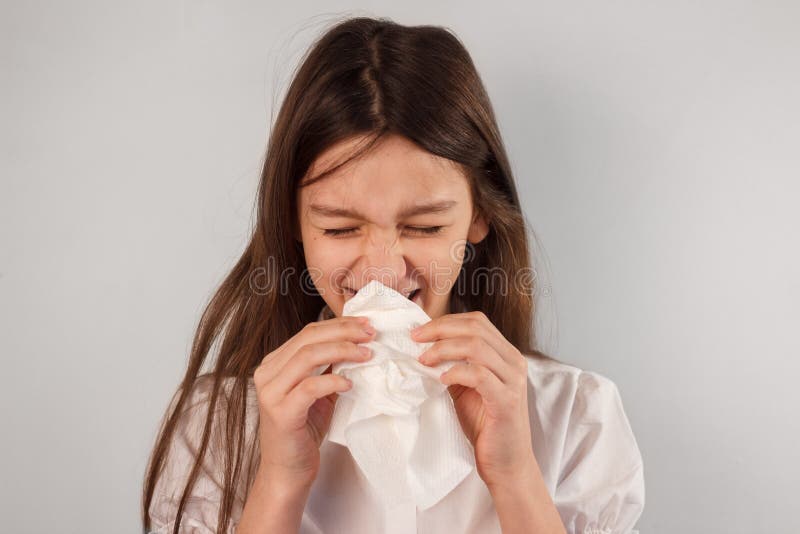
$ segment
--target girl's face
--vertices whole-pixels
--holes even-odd
[[[429,153],[402,136],[392,135],[385,137],[360,159],[352,160],[335,172],[311,185],[299,189],[298,198],[300,235],[309,272],[316,288],[336,316],[341,316],[344,303],[373,278],[411,298],[432,318],[449,313],[448,298],[462,263],[465,239],[477,244],[489,231],[483,218],[474,216],[471,194],[467,179],[453,162]],[[354,138],[331,147],[314,162],[307,176],[313,176],[347,156],[363,138]]]

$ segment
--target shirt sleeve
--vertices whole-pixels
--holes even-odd
[[[633,527],[643,512],[645,495],[642,457],[621,401],[621,396],[615,383],[602,375],[588,371],[580,371],[565,437],[560,472],[553,499],[568,534],[639,534]]]
[[[178,422],[165,462],[164,470],[157,482],[149,509],[151,524],[148,534],[172,534],[176,520],[179,502],[187,480],[198,455],[209,405],[211,380],[196,383],[195,388]],[[212,436],[194,486],[191,490],[183,510],[180,532],[187,534],[216,534],[217,519],[222,499],[223,480],[219,430],[220,426],[216,419],[212,429]],[[234,533],[236,526],[232,519],[225,532]],[[218,405],[223,402],[221,394]]]

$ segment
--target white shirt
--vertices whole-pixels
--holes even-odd
[[[633,527],[643,511],[645,494],[642,458],[615,383],[600,374],[558,362],[528,357],[528,397],[533,450],[545,483],[569,534],[637,534]],[[307,501],[299,534],[376,534],[384,531],[384,511],[346,448],[324,439],[320,449],[321,466]],[[212,381],[200,379],[197,383],[166,460],[165,472],[158,481],[150,508],[153,533],[171,534],[181,492],[198,450]],[[419,534],[501,534],[500,524],[488,489],[474,468],[469,476],[433,507],[423,511],[412,509],[407,511]],[[184,510],[181,532],[197,534],[214,534],[222,491],[221,429],[213,435],[200,475]],[[258,418],[258,405],[252,378],[248,390],[247,439],[251,440]],[[237,491],[232,520],[226,532],[234,532],[246,500],[247,489],[242,485]]]

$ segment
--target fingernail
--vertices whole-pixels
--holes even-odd
[[[364,332],[368,335],[372,335],[376,332],[375,331],[371,326],[366,326],[368,327],[364,328]]]
[[[361,346],[359,346],[359,350],[363,356],[368,356],[371,354],[371,350],[367,347]]]

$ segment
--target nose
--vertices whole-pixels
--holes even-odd
[[[376,233],[369,236],[365,241],[363,252],[355,266],[353,274],[355,278],[351,287],[357,290],[373,280],[377,280],[383,284],[398,291],[404,290],[401,286],[404,282],[408,269],[407,261],[404,255],[401,242],[396,232],[392,231],[387,233]]]

